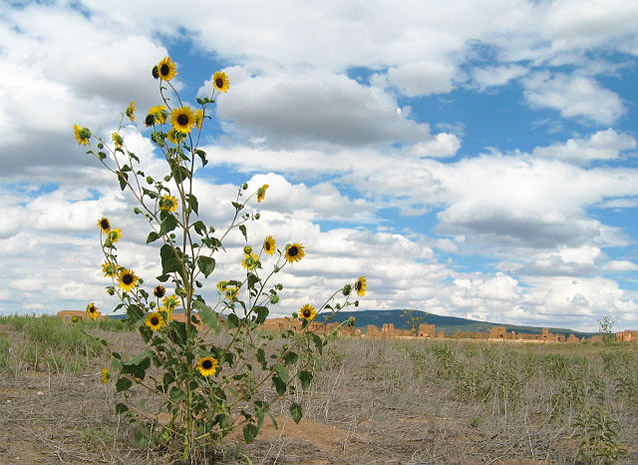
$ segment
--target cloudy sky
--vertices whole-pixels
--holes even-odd
[[[152,171],[162,169],[142,121],[147,109],[160,103],[151,68],[168,54],[179,64],[177,83],[187,103],[208,91],[213,72],[223,69],[230,78],[230,91],[221,97],[203,142],[211,163],[197,172],[196,186],[203,218],[220,229],[228,222],[236,186],[247,180],[253,188],[269,183],[266,200],[260,205],[262,218],[248,230],[251,244],[258,245],[268,233],[281,244],[298,240],[306,246],[307,257],[279,277],[287,293],[273,313],[288,314],[306,302],[316,304],[347,281],[365,273],[370,288],[361,309],[414,308],[441,314],[501,322],[595,330],[602,315],[612,315],[618,329],[638,327],[638,165],[636,161],[638,129],[638,2],[630,0],[542,0],[326,1],[301,3],[291,0],[224,2],[90,1],[0,2],[0,174],[0,198],[4,209],[0,229],[0,314],[56,312],[61,309],[84,309],[91,300],[107,313],[117,303],[104,292],[97,220],[106,214],[124,234],[118,256],[152,287],[159,268],[157,249],[145,245],[146,225],[132,214],[133,200],[120,192],[116,180],[77,145],[72,132],[76,122],[107,138],[131,99],[137,103],[138,121],[122,130],[127,144]],[[228,253],[220,255],[206,295],[213,295],[215,281],[241,275],[241,236],[230,237]]]

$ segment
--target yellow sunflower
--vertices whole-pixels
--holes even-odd
[[[165,296],[166,290],[163,286],[159,285],[154,288],[154,294],[157,298],[161,298]]]
[[[219,292],[224,292],[226,289],[228,285],[228,282],[226,281],[219,281],[217,284],[217,288]]]
[[[268,235],[264,241],[263,248],[266,253],[272,256],[275,252],[276,248],[276,243],[273,237]]]
[[[263,186],[258,189],[257,194],[257,199],[258,203],[262,202],[264,200],[266,191],[267,190],[269,186],[268,184],[264,184]]]
[[[133,122],[135,121],[135,114],[134,116],[135,108],[135,102],[133,101],[132,100],[130,104],[127,108],[125,112],[126,115],[132,123]]]
[[[226,295],[226,299],[233,300],[237,299],[239,288],[235,286],[231,287],[226,287],[225,291]]]
[[[245,254],[245,256],[242,262],[242,265],[244,269],[251,270],[257,268],[259,263],[258,258],[254,253],[247,253],[249,254]]]
[[[299,311],[299,317],[306,320],[310,321],[314,319],[316,317],[317,313],[314,307],[308,304],[305,304]]]
[[[74,134],[77,141],[78,145],[89,145],[89,140],[91,136],[91,132],[88,128],[84,128],[76,124],[74,126]]]
[[[123,144],[123,139],[119,134],[119,133],[115,131],[111,133],[111,138],[116,148],[121,148]]]
[[[86,311],[90,318],[94,320],[98,319],[99,313],[98,308],[93,302],[87,305]]]
[[[288,246],[285,253],[285,257],[287,261],[291,264],[300,260],[305,256],[304,250],[304,246],[298,243],[294,243]]]
[[[172,309],[177,307],[180,305],[180,301],[177,295],[173,294],[173,295],[165,297],[162,301],[163,306],[167,308],[168,309]]]
[[[110,222],[107,217],[101,217],[103,218],[99,219],[97,223],[101,230],[104,234],[108,234],[110,231],[111,227]]]
[[[122,236],[121,229],[117,228],[112,228],[109,232],[107,236],[107,240],[106,241],[108,245],[110,245],[116,243],[120,240]]]
[[[361,297],[365,296],[367,285],[366,279],[365,276],[360,276],[356,282],[354,286],[358,296]]]
[[[167,132],[166,137],[172,144],[177,145],[184,139],[185,135],[183,132],[181,132],[174,128],[172,128]]]
[[[109,370],[106,368],[102,368],[102,382],[105,386],[108,382],[109,377]]]
[[[169,194],[162,196],[159,202],[159,209],[168,211],[173,213],[177,209],[178,205],[178,200],[173,196]]]
[[[171,116],[171,123],[173,128],[185,133],[190,133],[192,127],[195,123],[195,116],[192,111],[189,107],[185,106],[176,109],[172,111]]]
[[[203,125],[204,115],[203,110],[199,109],[195,111],[195,123],[197,127],[198,130],[201,130]]]
[[[106,262],[102,264],[102,270],[104,274],[105,277],[115,277],[117,274],[117,268],[115,264],[108,262]]]
[[[227,74],[219,71],[214,74],[213,79],[214,88],[221,92],[226,93],[229,88],[229,80]]]
[[[132,270],[127,269],[123,268],[120,272],[118,279],[118,286],[126,292],[131,292],[137,285],[139,279]]]
[[[155,119],[155,121],[159,123],[160,124],[165,124],[168,118],[168,113],[166,107],[163,105],[158,105],[149,109],[149,114],[150,114],[154,115]]]
[[[177,74],[177,69],[176,64],[172,61],[170,57],[164,57],[158,65],[158,74],[160,79],[165,81],[169,81],[174,78]]]
[[[145,323],[151,330],[156,331],[162,328],[166,323],[163,317],[160,313],[156,311],[149,314],[146,318]]]
[[[213,375],[217,370],[219,366],[219,361],[213,357],[207,356],[208,357],[203,357],[199,359],[196,366],[197,370],[201,373],[202,376],[207,377]]]

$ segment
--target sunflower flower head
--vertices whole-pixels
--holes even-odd
[[[225,288],[226,297],[227,299],[232,301],[237,299],[239,288],[235,286],[229,286]]]
[[[186,137],[186,134],[174,128],[172,128],[167,132],[166,137],[172,144],[177,145]]]
[[[276,243],[273,237],[271,236],[267,236],[264,241],[263,248],[264,250],[267,254],[272,256],[275,252],[276,248]]]
[[[172,212],[176,211],[178,204],[178,200],[173,196],[169,194],[162,196],[159,202],[159,209],[167,211]]]
[[[225,292],[228,286],[228,281],[219,281],[216,286],[219,292]]]
[[[94,320],[98,319],[99,314],[98,307],[94,304],[96,303],[91,302],[91,303],[87,305],[86,311],[90,318]]]
[[[149,314],[146,318],[145,323],[152,331],[156,331],[160,329],[165,326],[166,322],[163,316],[158,312],[156,311]]]
[[[112,244],[116,243],[120,240],[122,236],[121,229],[117,228],[113,228],[108,232],[105,244],[110,247]]]
[[[157,66],[158,75],[159,79],[165,81],[169,81],[173,79],[177,74],[177,68],[176,64],[172,61],[170,57],[164,57]]]
[[[154,294],[157,298],[161,298],[165,296],[166,290],[163,286],[159,285],[155,287],[153,292]]]
[[[133,101],[131,101],[125,112],[126,115],[132,123],[133,122],[135,121],[135,102]]]
[[[110,232],[111,226],[110,222],[107,217],[101,217],[103,218],[99,219],[97,223],[101,230],[104,234],[108,234]]]
[[[254,269],[260,267],[260,263],[256,254],[252,253],[246,253],[242,263],[243,268],[249,270],[249,271]]]
[[[316,317],[317,313],[314,307],[308,304],[304,304],[306,305],[302,306],[298,313],[299,317],[299,318],[304,319],[310,321],[314,319]]]
[[[227,75],[223,72],[217,71],[213,77],[213,83],[214,87],[217,91],[226,93],[229,88],[229,80]]]
[[[124,268],[120,272],[118,279],[118,286],[126,292],[130,292],[138,285],[139,277],[131,270]]]
[[[179,306],[180,305],[180,301],[177,295],[173,294],[173,295],[165,297],[162,301],[163,306],[168,309],[173,309]]]
[[[257,194],[257,199],[258,203],[262,202],[264,200],[266,191],[267,190],[269,186],[268,184],[264,184],[263,186],[258,189]]]
[[[305,255],[304,246],[299,243],[294,243],[286,247],[285,258],[288,262],[292,264],[301,260]]]
[[[101,381],[102,379],[102,384],[106,385],[107,384],[110,377],[109,372],[110,371],[106,368],[102,368],[102,374]]]
[[[171,123],[173,128],[185,133],[190,133],[192,127],[195,123],[195,116],[191,108],[185,106],[178,108],[174,109],[171,114]]]
[[[149,109],[148,115],[153,115],[155,124],[165,124],[168,118],[168,111],[164,105],[158,105]]]
[[[219,366],[219,361],[213,357],[207,356],[208,357],[203,357],[198,360],[196,367],[202,376],[207,377],[213,375],[217,370]]]
[[[360,276],[354,285],[354,289],[356,290],[358,296],[361,297],[365,296],[367,285],[366,277],[364,276]]]
[[[105,277],[115,277],[117,274],[117,269],[116,265],[110,262],[106,262],[102,264],[102,273],[103,271]]]
[[[91,131],[87,128],[82,127],[76,124],[74,126],[74,134],[78,145],[89,145],[89,140],[91,136]]]
[[[120,134],[116,131],[115,131],[111,133],[111,138],[116,148],[121,148],[123,144],[123,139]]]

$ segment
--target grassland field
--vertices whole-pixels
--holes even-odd
[[[298,426],[289,419],[286,401],[274,401],[272,410],[278,420],[279,430],[267,422],[256,441],[235,454],[238,437],[231,437],[219,460],[230,463],[249,459],[254,463],[452,463],[573,464],[638,463],[638,343],[586,344],[518,344],[503,342],[440,340],[398,340],[335,337],[325,350],[323,365],[309,389],[296,395],[306,415]],[[113,412],[118,399],[113,383],[101,384],[101,369],[109,366],[108,351],[85,332],[106,339],[112,349],[131,357],[142,349],[139,339],[122,320],[68,323],[57,317],[0,316],[0,463],[168,463],[174,460],[163,451],[136,445],[136,429]],[[275,394],[267,387],[262,396],[275,400]]]

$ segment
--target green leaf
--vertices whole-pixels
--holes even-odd
[[[197,264],[202,273],[207,277],[214,271],[215,267],[215,260],[211,257],[203,256],[199,256],[197,260]]]
[[[265,356],[265,352],[262,348],[258,348],[256,353],[256,357],[257,361],[261,364],[262,369],[266,369],[267,368],[267,364]]]
[[[118,403],[115,407],[115,413],[116,415],[124,413],[129,410],[127,406],[126,405],[122,403]]]
[[[126,187],[128,179],[128,174],[122,171],[117,171],[119,183],[120,183],[121,190],[124,191]]]
[[[131,380],[127,378],[123,377],[122,377],[117,380],[116,385],[116,392],[121,392],[129,389],[132,385],[133,384]]]
[[[127,319],[130,323],[134,323],[144,317],[144,310],[137,305],[133,304],[127,306]]]
[[[192,194],[186,194],[186,199],[192,211],[194,211],[198,216],[198,201],[196,197]]]
[[[160,256],[161,256],[163,275],[171,272],[181,272],[182,270],[181,264],[178,258],[174,249],[169,244],[164,244],[160,250]]]
[[[205,303],[198,300],[194,300],[192,304],[194,308],[198,311],[198,315],[201,320],[217,334],[221,331],[221,327],[219,323],[219,318],[217,314],[209,307]]]
[[[206,153],[202,150],[196,150],[195,153],[199,156],[202,161],[202,165],[203,167],[207,165],[208,161],[206,157]]]
[[[169,214],[162,221],[159,233],[160,236],[165,234],[175,229],[178,223],[178,222],[175,216]]]
[[[205,224],[201,221],[198,221],[194,223],[193,222],[192,227],[195,229],[196,233],[200,235],[201,236],[205,235],[206,229],[206,228]]]
[[[239,318],[234,314],[232,313],[228,315],[227,324],[228,329],[232,329],[237,327],[240,325]]]
[[[148,196],[152,199],[159,197],[157,193],[146,188],[142,188],[144,194]]]
[[[242,204],[232,201],[234,202],[231,202],[233,206],[236,210],[237,212],[241,211],[244,207]]]
[[[289,381],[290,377],[289,373],[286,367],[280,364],[275,364],[274,367],[282,381],[285,383]]]
[[[276,389],[278,395],[283,395],[286,391],[286,384],[279,376],[275,375],[272,378],[273,383]]]
[[[290,364],[294,364],[298,359],[298,354],[294,352],[290,351],[284,356],[284,361],[286,365]]]
[[[147,349],[147,350],[139,354],[130,361],[123,364],[120,372],[123,374],[130,374],[137,378],[142,379],[145,377],[146,370],[150,367],[151,357],[153,357],[154,353],[151,349]]]
[[[299,423],[303,416],[302,409],[301,405],[296,402],[293,402],[289,408],[292,418],[297,424]]]
[[[244,439],[246,444],[251,444],[254,440],[259,431],[259,429],[256,425],[248,423],[243,429],[243,431]]]
[[[183,390],[176,388],[178,387],[173,387],[170,391],[170,398],[175,401],[177,401],[182,400],[186,398],[186,394]]]
[[[257,314],[257,316],[256,323],[261,324],[262,324],[266,321],[265,320],[269,314],[269,311],[267,307],[263,306],[256,306],[254,309]]]
[[[308,371],[304,370],[299,373],[299,379],[304,390],[308,388],[312,381],[313,377],[312,373]]]
[[[239,225],[239,228],[243,235],[246,241],[248,240],[247,237],[247,235],[246,226],[242,224],[243,225]]]
[[[160,235],[157,233],[153,231],[151,231],[148,236],[146,240],[146,242],[147,244],[153,242],[159,238],[160,238]]]

